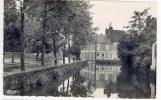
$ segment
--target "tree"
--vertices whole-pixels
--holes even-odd
[[[5,0],[4,3],[4,55],[6,51],[8,52],[12,52],[12,59],[11,61],[13,64],[14,60],[14,53],[15,51],[19,51],[20,39],[20,35],[19,20],[20,17],[18,16],[20,15],[17,8],[16,7],[16,1],[12,0]]]
[[[24,22],[25,18],[24,11],[26,7],[26,0],[22,1],[20,1],[20,5],[21,5],[20,9],[21,17],[21,29],[20,42],[21,44],[20,49],[21,51],[20,54],[21,52],[20,59],[21,71],[25,71],[25,67],[24,56],[24,39],[25,41],[24,36]]]
[[[156,20],[153,20],[156,18],[152,18],[148,13],[149,8],[147,9],[146,9],[141,12],[134,11],[134,16],[131,17],[135,20],[130,21],[129,31],[127,31],[131,34],[125,34],[127,35],[123,36],[119,43],[118,48],[118,54],[123,66],[128,68],[124,68],[127,69],[130,67],[130,69],[147,68],[149,69],[151,63],[147,63],[150,62],[151,62],[151,48],[152,44],[156,39]],[[146,71],[148,70],[143,70]]]
[[[134,12],[134,16],[132,16],[133,20],[131,22],[130,20],[130,25],[128,26],[129,30],[128,29],[129,34],[127,34],[120,39],[118,46],[118,53],[122,66],[122,71],[118,78],[118,85],[119,95],[124,96],[125,96],[127,92],[129,95],[129,92],[134,92],[134,89],[128,90],[129,89],[124,89],[121,87],[124,85],[119,82],[123,81],[124,80],[128,86],[130,82],[130,87],[137,88],[135,87],[139,88],[138,92],[142,90],[142,94],[137,93],[135,94],[144,98],[147,97],[149,98],[150,90],[150,84],[149,80],[150,80],[149,76],[151,61],[151,56],[152,48],[151,50],[152,45],[156,40],[156,26],[157,26],[156,22],[156,18],[155,18],[148,14],[148,9],[146,9],[141,12],[136,11]],[[133,95],[129,97],[133,97]],[[121,92],[124,91],[123,93]]]

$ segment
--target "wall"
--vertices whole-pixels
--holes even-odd
[[[9,75],[4,76],[3,79],[3,85],[4,95],[8,95],[9,94],[8,91],[18,91],[17,94],[18,95],[24,95],[28,94],[28,91],[32,89],[33,90],[39,86],[46,86],[48,87],[51,82],[51,81],[55,83],[52,83],[56,88],[66,79],[74,74],[78,72],[82,69],[88,65],[88,61],[82,61],[80,62],[72,63],[58,66],[54,67],[40,68],[42,69],[37,70],[20,72],[15,74]],[[16,94],[17,93],[13,94],[16,95]]]

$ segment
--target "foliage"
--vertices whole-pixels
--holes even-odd
[[[149,7],[148,9],[147,9],[146,9],[141,12],[136,11],[134,12],[134,16],[132,16],[133,20],[129,22],[130,24],[131,25],[126,28],[129,28],[128,32],[130,33],[128,34],[127,34],[120,39],[118,46],[118,53],[122,66],[121,70],[122,70],[120,74],[117,78],[117,90],[119,94],[118,96],[122,98],[150,98],[150,93],[151,95],[150,88],[150,77],[149,79],[151,62],[152,45],[156,40],[156,31],[157,23],[156,25],[157,19],[148,14]]]
[[[24,47],[26,52],[36,52],[37,54],[41,51],[41,64],[44,65],[44,53],[46,53],[53,52],[54,56],[53,59],[54,57],[57,61],[57,55],[60,50],[66,51],[66,45],[68,49],[69,47],[70,49],[69,44],[72,48],[68,52],[74,55],[78,58],[79,58],[81,49],[89,42],[92,40],[92,35],[95,31],[95,28],[92,27],[92,19],[91,14],[89,10],[92,6],[90,5],[88,1],[71,1],[49,0],[24,0],[23,4],[24,22],[24,29],[23,27],[24,35]],[[19,37],[17,36],[20,36],[20,27],[19,22],[21,17],[20,16],[20,11],[21,9],[17,6],[21,5],[19,0],[15,0],[11,1],[6,0],[5,3],[5,29],[4,27],[5,33],[5,44],[9,44],[4,46],[6,46],[4,50],[9,50],[6,48],[13,46],[9,43],[13,43],[18,47],[16,43],[20,43]],[[15,37],[13,33],[17,33]],[[10,38],[14,38],[15,39],[10,39]],[[9,36],[7,35],[10,34]]]
[[[26,26],[25,31],[28,43],[28,45],[27,45],[29,48],[32,47],[32,44],[36,44],[37,42],[35,41],[40,40],[43,35],[45,38],[45,42],[49,44],[52,48],[56,49],[56,52],[59,52],[57,51],[62,45],[67,43],[67,38],[72,38],[70,41],[71,44],[74,45],[72,49],[76,49],[73,51],[80,51],[81,47],[88,41],[88,34],[89,34],[93,31],[92,26],[91,18],[90,16],[90,12],[88,11],[91,6],[88,2],[82,1],[53,1],[49,0],[45,1],[41,0],[40,1],[36,0],[32,2],[29,2],[28,7],[28,8],[26,11],[26,17],[27,15],[26,22]],[[45,34],[44,34],[42,29],[43,25],[42,24],[44,20],[43,16],[44,2],[46,2],[47,9],[46,12],[46,17],[45,30]],[[55,41],[55,48],[53,47],[54,45],[52,41]]]
[[[19,12],[17,10],[16,5],[16,1],[12,0],[5,0],[4,3],[4,51],[12,52],[13,51],[19,51],[20,39],[20,35],[19,20]],[[13,50],[14,49],[16,50]]]
[[[71,83],[71,91],[69,92],[71,92],[73,96],[78,97],[87,97],[91,96],[92,92],[93,86],[92,82],[85,80],[85,78],[81,76],[80,75],[78,79],[78,76],[76,81],[73,81],[72,85]]]
[[[132,16],[133,20],[129,22],[130,24],[131,25],[126,28],[129,28],[129,34],[127,34],[121,38],[120,42],[119,40],[118,50],[118,54],[121,61],[122,65],[125,70],[129,69],[132,70],[138,70],[144,72],[148,74],[149,73],[148,69],[149,70],[151,63],[151,54],[152,48],[151,50],[152,45],[156,40],[156,18],[152,17],[148,13],[149,8],[147,9],[146,9],[141,12],[136,11],[134,12],[134,16]]]

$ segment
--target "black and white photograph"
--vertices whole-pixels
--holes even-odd
[[[23,96],[46,97],[82,98],[127,99],[156,99],[157,89],[156,83],[157,61],[157,2],[151,1],[144,1],[94,0],[87,0],[89,1],[81,0],[4,0],[3,25],[3,67],[2,65],[3,73],[2,75],[3,79],[3,95],[9,97]]]

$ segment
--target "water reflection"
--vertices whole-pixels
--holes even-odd
[[[150,95],[154,94],[155,90],[154,89],[155,86],[152,84],[150,84],[150,79],[148,75],[146,74],[140,73],[138,72],[132,73],[122,70],[120,70],[121,66],[102,65],[101,65],[97,65],[96,68],[96,88],[93,92],[93,97],[97,97],[102,98],[106,97],[117,98],[154,98]],[[84,77],[89,80],[94,81],[95,76],[94,65],[95,64],[91,64],[85,68],[81,70],[80,74]]]
[[[53,96],[78,97],[87,97],[108,98],[151,98],[155,93],[155,85],[149,82],[150,78],[147,74],[137,73],[132,73],[124,70],[120,70],[121,66],[103,65],[100,64],[96,65],[96,75],[95,72],[95,67],[93,63],[90,64],[78,73],[74,74],[60,84],[60,83],[54,80],[50,82],[46,82],[43,84],[41,84],[41,81],[37,81],[35,84],[31,84],[30,87],[27,88],[22,86],[21,89],[15,91],[17,92],[13,94],[16,95],[24,95],[33,96],[31,95],[38,96]]]
[[[102,64],[104,65],[99,64],[97,65],[96,66],[96,85],[95,88],[96,88],[93,94],[94,97],[100,97],[102,98],[107,97],[105,98],[110,97],[115,97],[116,99],[117,95],[116,92],[116,88],[117,76],[119,75],[121,66],[115,65],[116,66],[108,65]],[[81,73],[80,71],[81,76],[84,76],[85,78],[90,80],[93,81],[95,80],[94,78],[95,78],[94,64],[91,64],[85,68],[81,70]]]
[[[71,84],[71,88],[70,93],[71,91],[72,96],[77,97],[91,97],[92,92],[93,94],[94,85],[92,81],[87,80],[83,77],[79,75],[77,75],[75,81],[74,80]]]
[[[140,73],[136,73],[130,74],[129,72],[122,70],[122,71],[118,77],[117,80],[117,91],[119,94],[118,96],[121,98],[151,98],[151,93],[154,94],[151,91],[151,89],[154,89],[152,86],[152,88],[150,87],[150,83],[149,80],[150,80],[148,76],[144,74]]]

